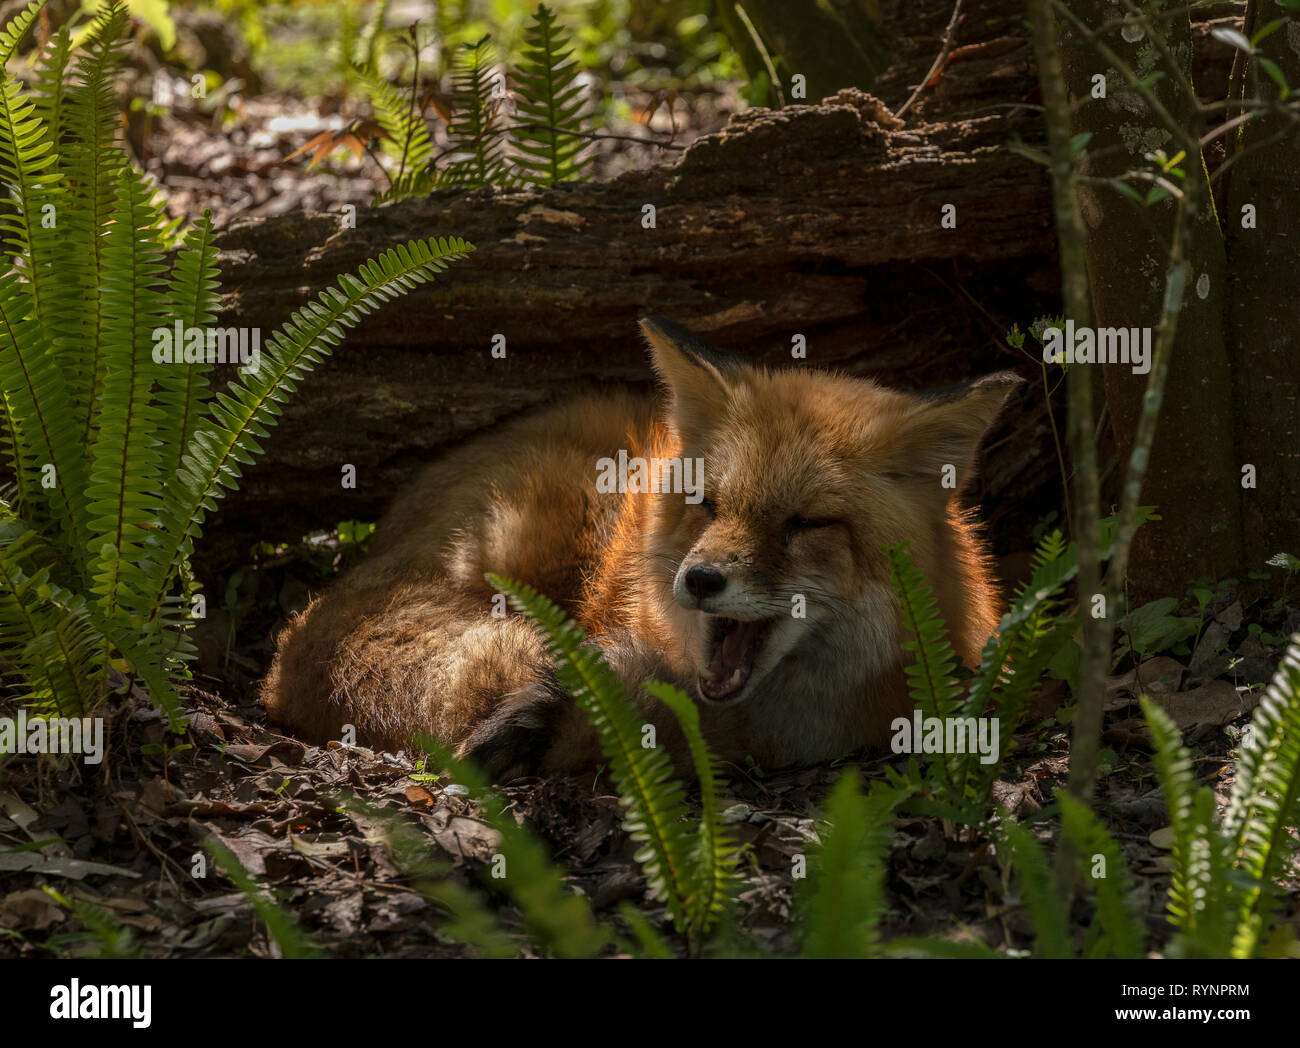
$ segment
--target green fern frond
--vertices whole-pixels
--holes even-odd
[[[977,762],[972,754],[954,755],[949,761],[956,800],[982,810],[1033,690],[1050,660],[1069,635],[1056,620],[1059,599],[1067,582],[1078,570],[1073,546],[1067,546],[1060,531],[1052,531],[1041,540],[1033,558],[1034,571],[1029,581],[1021,586],[995,632],[984,645],[979,669],[962,704],[961,717],[980,718],[992,710],[999,723],[999,738],[1007,743],[1000,747],[999,761],[987,765]]]
[[[0,67],[4,66],[12,56],[18,44],[45,5],[46,0],[33,0],[29,4],[7,23],[0,32]]]
[[[20,672],[15,682],[18,700],[32,706],[53,708],[61,715],[77,715],[92,707],[100,696],[106,676],[104,639],[95,627],[84,600],[67,592],[52,581],[52,567],[39,563],[48,558],[37,535],[9,513],[0,524],[0,648]]]
[[[101,347],[104,375],[86,495],[89,519],[88,548],[92,562],[93,588],[105,619],[114,620],[120,611],[143,616],[151,610],[151,596],[141,569],[157,523],[158,495],[163,485],[159,450],[167,435],[162,429],[163,412],[151,396],[155,372],[153,331],[168,326],[164,257],[156,235],[163,210],[139,171],[127,166],[120,171],[117,203],[103,250]]]
[[[20,513],[33,524],[51,520],[70,569],[79,573],[84,557],[86,526],[84,508],[85,460],[81,438],[64,378],[53,357],[45,328],[32,311],[29,283],[22,281],[17,271],[0,272],[0,386],[4,394],[6,434],[18,487]]]
[[[508,183],[500,131],[498,124],[502,99],[491,82],[492,49],[490,37],[485,36],[473,44],[466,44],[461,48],[454,77],[452,103],[454,120],[448,130],[451,154],[456,158],[438,174],[438,186],[467,186],[501,185]]]
[[[62,142],[64,107],[67,91],[67,73],[72,51],[72,37],[68,26],[63,26],[51,37],[38,62],[34,101],[39,115],[45,123],[51,141],[57,144]]]
[[[1223,830],[1235,866],[1251,884],[1242,891],[1232,952],[1237,957],[1254,956],[1269,917],[1280,901],[1277,885],[1296,849],[1295,831],[1300,822],[1300,633],[1293,636],[1274,676],[1261,699],[1239,751],[1232,793],[1224,819]]]
[[[186,566],[204,517],[254,454],[293,386],[351,327],[380,304],[415,287],[471,248],[462,241],[417,242],[386,253],[295,314],[262,354],[259,373],[209,400],[206,361],[178,366],[154,358],[155,334],[177,321],[190,331],[208,326],[216,315],[216,256],[209,217],[191,232],[169,274],[164,257],[177,222],[165,220],[148,184],[121,148],[114,81],[121,59],[128,9],[116,1],[103,5],[74,54],[68,29],[60,30],[38,64],[34,97],[6,71],[0,89],[0,177],[10,194],[0,205],[0,242],[15,264],[0,274],[0,442],[14,476],[12,507],[4,503],[5,516],[42,542],[6,542],[8,600],[0,633],[0,659],[20,674],[22,694],[47,706],[89,708],[102,699],[109,657],[116,652],[178,725],[180,700],[176,686],[195,654],[185,600],[192,589]],[[0,49],[12,50],[36,4],[0,33]]]
[[[499,851],[504,860],[505,876],[493,885],[505,888],[519,908],[535,941],[555,957],[574,958],[597,956],[609,942],[609,936],[597,924],[587,900],[566,887],[561,870],[550,860],[542,846],[508,814],[498,817],[485,810],[484,817],[500,834]],[[457,783],[480,795],[487,793],[490,786],[472,763],[456,759],[448,748],[428,737],[418,740],[436,766],[449,772]]]
[[[385,134],[384,150],[399,162],[390,187],[376,198],[375,204],[426,195],[433,186],[432,167],[433,144],[422,115],[412,105],[412,100],[387,81],[372,67],[354,66],[353,70],[367,90],[376,119]]]
[[[167,313],[169,318],[180,321],[184,330],[205,329],[216,321],[219,298],[217,251],[210,211],[205,210],[196,225],[188,233],[174,263],[167,290]],[[163,368],[158,377],[157,401],[162,409],[161,429],[167,434],[166,453],[161,468],[164,479],[174,476],[197,427],[210,393],[209,378],[212,366],[204,356],[203,360]]]
[[[188,557],[204,520],[224,492],[239,483],[241,466],[251,463],[262,450],[258,440],[266,437],[282,411],[281,403],[301,379],[340,342],[345,333],[382,304],[426,282],[474,249],[470,243],[455,237],[408,242],[362,264],[357,276],[342,274],[336,288],[328,288],[297,312],[264,343],[258,371],[242,376],[208,402],[208,411],[197,427],[176,474],[166,478],[159,543],[146,565],[149,593],[162,597]]]
[[[908,551],[908,542],[888,550],[892,584],[899,599],[904,624],[913,636],[901,646],[914,655],[914,661],[905,669],[910,697],[925,717],[944,718],[956,714],[962,688],[955,675],[958,660],[949,641],[933,591],[913,562]]]
[[[1174,832],[1175,871],[1170,890],[1170,910],[1176,925],[1186,927],[1188,922],[1194,919],[1195,905],[1191,897],[1192,886],[1187,883],[1186,866],[1194,826],[1195,784],[1190,755],[1182,743],[1180,732],[1167,713],[1144,695],[1140,701],[1154,744],[1157,774]]]
[[[1017,872],[1035,936],[1035,957],[1064,958],[1073,956],[1069,927],[1069,916],[1062,901],[1065,897],[1045,850],[1031,830],[1009,818],[1004,818],[1001,825],[1001,839],[1009,853],[1011,864]]]
[[[3,83],[0,87],[0,181],[9,189],[9,200],[0,210],[0,240],[8,252],[21,260],[25,280],[24,289],[30,300],[30,312],[33,317],[48,320],[54,310],[49,300],[57,274],[53,265],[56,241],[55,229],[48,224],[50,213],[57,214],[61,194],[58,154],[36,107],[19,80],[7,72],[3,72]]]
[[[678,929],[691,932],[692,899],[698,886],[691,881],[694,868],[684,820],[687,814],[683,786],[675,776],[667,751],[660,747],[645,748],[642,744],[642,720],[617,675],[587,640],[586,636],[558,607],[530,587],[495,575],[487,576],[492,585],[510,596],[512,604],[538,626],[554,658],[557,677],[591,720],[610,765],[610,775],[627,810],[625,828],[633,840],[643,845],[636,857],[647,877],[651,897],[662,900]]]
[[[526,181],[545,186],[578,178],[592,156],[582,154],[587,143],[580,133],[584,131],[582,86],[578,81],[579,67],[565,34],[545,4],[539,4],[525,32],[525,43],[517,76],[520,98],[511,132],[517,163]]]
[[[1224,842],[1214,823],[1214,795],[1208,787],[1196,788],[1190,754],[1182,744],[1180,731],[1166,712],[1145,695],[1140,701],[1154,744],[1157,775],[1167,805],[1174,834],[1171,881],[1167,903],[1170,922],[1180,931],[1171,951],[1189,956],[1226,957],[1231,943],[1231,915],[1228,903],[1230,888]]]
[[[701,731],[699,711],[694,702],[678,688],[653,680],[645,684],[645,690],[669,708],[678,719],[688,744],[699,784],[702,812],[699,827],[694,866],[690,879],[696,887],[689,906],[688,925],[701,941],[734,897],[739,883],[737,867],[742,850],[735,838],[721,823],[717,787],[721,772],[716,760],[708,748]]]
[[[63,169],[67,185],[58,244],[58,266],[68,293],[51,319],[57,352],[71,376],[70,391],[86,442],[91,439],[92,414],[102,392],[107,366],[103,358],[104,291],[100,277],[108,271],[109,232],[127,159],[121,147],[121,120],[113,82],[121,62],[130,12],[117,4],[101,8],[82,43],[62,108],[69,141],[63,151]]]
[[[908,792],[876,782],[864,796],[856,769],[849,768],[840,777],[825,803],[822,818],[830,824],[812,858],[811,869],[801,899],[806,921],[802,955],[811,958],[861,958],[877,956],[881,953],[879,923],[885,909],[885,882],[893,825],[892,813]]]
[[[375,65],[380,43],[384,36],[386,22],[391,0],[378,0],[365,26],[356,38],[356,47],[351,65],[355,66],[368,67]]]
[[[1065,791],[1058,791],[1057,798],[1061,808],[1063,836],[1070,841],[1081,858],[1085,882],[1093,891],[1096,901],[1097,919],[1100,935],[1086,956],[1143,957],[1145,933],[1141,916],[1132,905],[1134,882],[1131,872],[1116,841],[1093,811]],[[1098,857],[1102,864],[1098,873]]]

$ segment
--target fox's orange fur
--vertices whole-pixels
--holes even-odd
[[[337,738],[348,723],[366,745],[395,749],[427,733],[473,757],[499,778],[523,772],[576,769],[599,759],[593,731],[557,687],[541,639],[522,617],[495,618],[487,571],[526,582],[564,607],[603,649],[675,755],[682,745],[673,717],[637,688],[650,677],[676,682],[696,698],[710,743],[724,760],[751,756],[764,766],[814,762],[887,741],[892,718],[911,713],[904,680],[903,634],[884,549],[904,540],[935,592],[957,654],[973,665],[997,620],[997,598],[974,526],[941,476],[948,464],[965,483],[979,442],[1015,378],[996,375],[949,397],[922,398],[885,389],[868,380],[803,369],[767,371],[727,359],[669,321],[643,320],[665,396],[587,395],[506,426],[444,456],[399,497],[375,534],[373,555],[286,626],[262,694],[273,718],[315,740]],[[702,458],[704,502],[692,505],[682,493],[598,493],[597,462],[623,449],[630,458]]]

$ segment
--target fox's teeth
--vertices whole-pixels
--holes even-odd
[[[739,684],[742,676],[742,669],[738,666],[733,672],[728,682],[728,686],[734,686]]]

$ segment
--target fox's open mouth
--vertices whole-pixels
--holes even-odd
[[[715,701],[726,700],[741,691],[749,679],[774,620],[742,621],[719,617],[711,620],[708,648],[708,662],[699,679],[699,688],[705,698]]]

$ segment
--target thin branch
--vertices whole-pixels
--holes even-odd
[[[1100,499],[1096,447],[1093,437],[1094,415],[1091,372],[1086,368],[1076,366],[1068,371],[1069,439],[1074,468],[1075,502],[1071,529],[1078,555],[1079,611],[1083,636],[1077,707],[1071,743],[1069,787],[1072,794],[1087,803],[1093,792],[1105,694],[1105,675],[1108,668],[1111,629],[1109,616],[1098,619],[1089,614],[1087,596],[1099,592],[1101,578],[1099,539]],[[1030,0],[1028,5],[1046,117],[1055,216],[1060,254],[1065,315],[1078,326],[1091,327],[1092,310],[1087,271],[1087,234],[1075,188],[1068,95],[1055,20],[1048,9],[1053,0]]]
[[[934,76],[941,70],[951,50],[960,14],[962,0],[956,0],[949,22],[945,30],[940,51],[929,69],[910,97],[905,101],[901,107],[892,114],[896,118],[901,118],[921,94]]]

